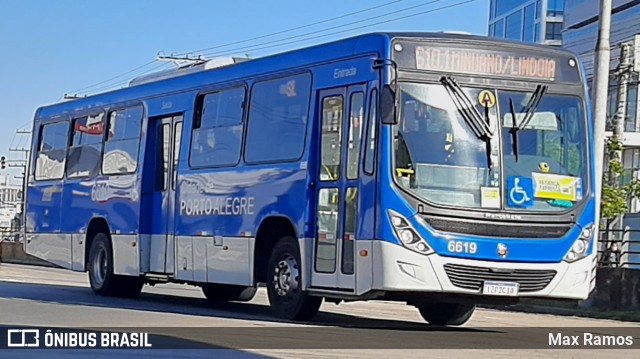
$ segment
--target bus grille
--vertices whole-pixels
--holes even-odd
[[[446,219],[430,216],[423,217],[430,226],[436,230],[454,233],[466,234],[482,236],[488,236],[496,238],[558,238],[562,237],[572,228],[572,224],[538,224],[528,223],[525,225],[504,224],[500,223],[454,219]]]
[[[524,270],[520,269],[510,270],[498,269],[450,264],[445,264],[444,267],[450,281],[457,287],[474,290],[481,290],[484,281],[496,281],[515,282],[519,283],[519,292],[533,292],[543,290],[552,280],[556,274],[556,270]]]

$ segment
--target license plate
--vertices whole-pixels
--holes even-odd
[[[504,296],[517,296],[519,288],[519,283],[507,282],[484,282],[483,289],[482,293],[487,295]]]

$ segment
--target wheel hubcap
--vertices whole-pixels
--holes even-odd
[[[287,256],[278,262],[274,269],[273,280],[275,292],[281,297],[292,297],[297,292],[299,284],[299,272],[297,264],[294,258],[290,256]]]
[[[102,246],[98,252],[94,259],[92,264],[93,266],[92,276],[95,284],[101,286],[104,281],[106,277],[107,269],[107,262],[106,251]]]

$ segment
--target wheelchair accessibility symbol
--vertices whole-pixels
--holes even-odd
[[[507,178],[507,185],[508,193],[507,204],[512,207],[529,207],[533,205],[533,181],[531,178],[511,176]]]

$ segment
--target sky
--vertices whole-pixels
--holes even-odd
[[[65,94],[88,95],[124,86],[133,78],[151,72],[175,67],[171,62],[157,61],[155,56],[190,53],[208,58],[231,55],[257,57],[334,40],[363,33],[381,31],[461,31],[483,35],[487,33],[488,0],[194,0],[165,0],[93,0],[0,0],[0,150],[0,154],[10,159],[20,158],[17,154],[8,152],[10,147],[28,147],[28,136],[15,134],[18,129],[30,129],[35,110],[40,106],[62,101]],[[0,174],[16,174],[15,170],[0,170]]]

